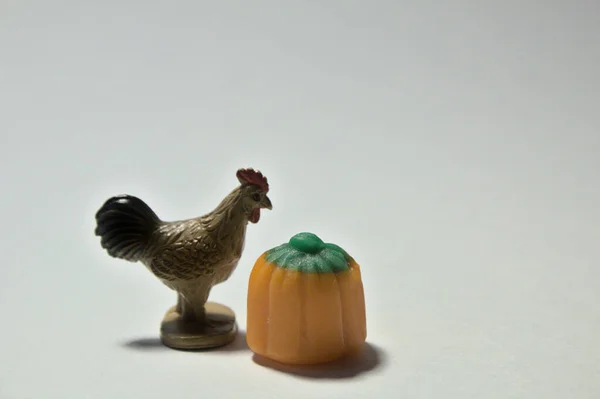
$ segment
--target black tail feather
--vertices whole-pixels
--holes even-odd
[[[146,248],[152,233],[160,222],[159,218],[149,206],[139,198],[128,195],[114,196],[105,202],[96,215],[97,226],[94,233],[101,238],[101,245],[111,256],[134,262],[138,260]]]

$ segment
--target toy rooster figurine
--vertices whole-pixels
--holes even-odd
[[[127,195],[113,197],[106,201],[96,215],[97,226],[95,232],[101,239],[101,245],[113,257],[142,263],[167,286],[178,293],[177,304],[167,312],[161,325],[161,340],[167,346],[179,349],[199,349],[225,345],[234,339],[237,330],[234,313],[228,307],[207,301],[212,287],[227,280],[235,269],[242,254],[248,222],[258,223],[261,209],[272,209],[271,200],[266,196],[270,186],[262,173],[251,169],[239,169],[236,174],[240,184],[211,212],[200,217],[181,221],[169,222],[162,221],[148,205],[138,198]]]

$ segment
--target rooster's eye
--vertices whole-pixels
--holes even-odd
[[[261,197],[260,198],[260,194],[253,194],[252,197],[253,200],[257,202],[260,201]]]

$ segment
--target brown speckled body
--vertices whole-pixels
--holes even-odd
[[[152,235],[147,249],[140,259],[154,275],[170,288],[178,292],[181,296],[179,306],[189,304],[195,313],[201,312],[201,306],[207,299],[212,287],[227,280],[236,268],[242,253],[244,246],[249,209],[244,209],[239,190],[235,190],[213,212],[198,218],[172,222],[163,222],[158,225],[156,230]]]

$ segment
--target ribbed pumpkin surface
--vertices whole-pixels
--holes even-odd
[[[359,264],[339,246],[325,243],[312,233],[298,233],[287,243],[267,251],[256,262],[249,279],[247,326],[247,342],[253,352],[283,363],[300,364],[311,364],[331,361],[360,348],[366,339],[366,324],[364,295]]]

